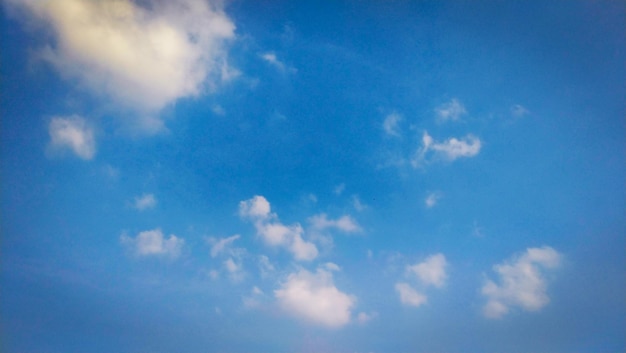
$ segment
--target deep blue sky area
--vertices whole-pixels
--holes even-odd
[[[2,0],[0,10],[0,352],[623,352],[626,348],[625,158],[626,6],[622,1],[366,1],[358,2],[177,0],[173,1]]]

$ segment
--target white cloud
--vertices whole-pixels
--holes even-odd
[[[359,212],[363,211],[363,210],[367,209],[368,206],[361,201],[358,195],[353,195],[352,198],[353,207]]]
[[[400,297],[401,302],[406,305],[417,307],[421,306],[427,302],[427,297],[414,289],[407,283],[400,282],[395,284],[395,288],[398,293]]]
[[[288,66],[278,59],[275,53],[273,52],[265,52],[267,53],[262,53],[260,56],[263,60],[271,65],[281,72],[286,73],[284,72],[296,73],[297,69]]]
[[[356,302],[356,298],[341,291],[334,286],[332,273],[323,269],[318,269],[315,274],[301,268],[298,272],[290,274],[285,282],[281,284],[280,289],[275,290],[274,294],[280,306],[289,314],[311,323],[333,328],[337,328],[348,324],[351,319],[351,310]]]
[[[425,204],[427,208],[431,208],[435,206],[441,197],[441,194],[438,192],[432,192],[428,194],[424,201]]]
[[[345,183],[342,183],[336,186],[335,187],[333,191],[335,195],[341,195],[345,189],[346,186]]]
[[[345,215],[337,219],[333,220],[328,218],[326,214],[323,213],[309,218],[308,220],[312,227],[316,230],[336,229],[343,232],[348,233],[353,233],[360,232],[361,228],[358,224],[353,218],[348,215]]]
[[[438,122],[455,121],[459,120],[461,116],[467,113],[466,109],[458,99],[454,98],[449,101],[439,106],[435,110],[435,114],[436,112]]]
[[[256,286],[254,286],[251,291],[251,294],[242,298],[243,303],[245,308],[257,308],[261,304],[261,300],[260,300],[264,295],[263,291],[261,290]]]
[[[137,210],[142,211],[151,208],[155,207],[157,203],[157,201],[153,194],[144,194],[144,195],[136,197],[135,198],[134,206]]]
[[[226,250],[234,241],[240,238],[240,235],[235,235],[226,238],[222,238],[218,240],[212,238],[208,240],[212,243],[212,244],[210,252],[211,257],[215,257]]]
[[[266,277],[271,273],[275,271],[275,267],[272,264],[269,259],[266,255],[260,255],[259,260],[259,266],[260,272],[262,277]]]
[[[500,264],[495,265],[493,269],[500,277],[500,285],[489,279],[482,288],[482,294],[487,297],[487,303],[483,309],[483,313],[490,318],[499,318],[509,312],[510,307],[517,306],[529,311],[537,311],[549,303],[549,298],[547,294],[547,284],[541,270],[555,268],[560,264],[562,256],[556,251],[550,247],[545,246],[540,248],[529,248],[520,256],[515,256]]]
[[[257,233],[263,239],[265,243],[271,246],[283,247],[293,254],[295,260],[310,261],[317,257],[318,250],[314,243],[308,242],[303,239],[304,229],[298,224],[287,226],[280,222],[276,214],[271,213],[271,208],[269,202],[262,196],[254,196],[253,198],[240,202],[239,209],[239,213],[242,218],[250,220],[254,223]]]
[[[224,267],[230,278],[232,280],[236,282],[243,280],[245,274],[244,272],[243,265],[239,259],[235,260],[233,257],[229,257],[228,259],[223,262]]]
[[[450,138],[442,142],[436,142],[425,130],[422,140],[422,145],[417,151],[411,162],[412,162],[413,167],[417,167],[428,161],[432,158],[448,161],[453,161],[459,158],[468,158],[476,156],[480,151],[481,147],[481,143],[480,139],[470,133],[461,139],[454,138]]]
[[[529,110],[523,106],[518,104],[514,104],[510,109],[511,113],[514,117],[520,118],[530,114]]]
[[[439,288],[444,286],[447,276],[446,271],[447,263],[444,255],[440,253],[429,256],[422,262],[407,267],[408,272],[415,275],[424,285],[431,285]]]
[[[141,256],[164,256],[172,258],[177,258],[180,254],[185,241],[172,234],[167,240],[161,231],[158,227],[157,229],[140,232],[134,239],[124,234],[121,235],[120,240],[122,243],[132,248],[136,255]]]
[[[357,316],[356,319],[358,323],[363,324],[364,324],[370,321],[379,315],[375,312],[368,314],[364,312],[360,312]]]
[[[398,125],[403,119],[400,114],[394,112],[386,116],[383,122],[383,128],[386,134],[390,136],[399,137],[401,136],[400,130]]]
[[[80,158],[86,160],[92,159],[96,151],[96,144],[93,130],[87,125],[86,120],[79,116],[71,116],[69,117],[55,117],[50,121],[48,130],[50,137],[49,149],[52,151],[60,151],[68,149],[74,153]]]
[[[182,97],[195,96],[207,89],[215,89],[219,83],[232,78],[235,73],[227,64],[226,43],[235,36],[235,26],[222,9],[221,1],[182,0],[170,1],[146,1],[138,2],[126,0],[102,1],[80,0],[60,0],[50,1],[28,0],[8,0],[14,5],[27,10],[31,18],[49,26],[54,42],[42,49],[42,56],[56,67],[64,76],[76,81],[98,95],[106,96],[120,106],[148,114],[155,113]]]

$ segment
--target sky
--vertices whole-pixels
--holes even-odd
[[[11,352],[621,352],[626,349],[625,92],[625,3],[620,1],[348,1],[78,0],[3,0],[1,4],[0,99],[0,351]]]

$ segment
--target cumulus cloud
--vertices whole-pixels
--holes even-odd
[[[195,96],[206,90],[213,90],[220,83],[233,77],[236,72],[227,65],[226,45],[235,35],[235,25],[224,12],[220,1],[187,0],[138,2],[127,0],[99,1],[83,0],[8,0],[9,3],[29,14],[29,19],[47,26],[53,40],[41,52],[42,57],[51,63],[66,77],[89,89],[97,95],[107,97],[120,106],[146,114],[153,114],[182,97]]]
[[[303,238],[304,231],[300,224],[296,224],[288,226],[280,222],[276,214],[271,213],[270,203],[262,196],[254,196],[253,198],[240,202],[239,207],[239,215],[244,219],[252,221],[256,229],[258,235],[270,246],[281,247],[291,252],[296,260],[309,261],[317,257],[318,253],[318,249],[313,243],[305,241]]]
[[[395,288],[399,295],[401,303],[411,306],[418,307],[426,303],[428,298],[423,294],[417,291],[407,283],[399,282],[395,284]]]
[[[218,239],[210,238],[209,241],[212,245],[210,251],[210,253],[211,257],[215,257],[226,250],[234,241],[240,238],[240,235],[233,235],[233,236],[225,238]]]
[[[297,69],[294,68],[286,65],[286,64],[279,60],[274,52],[265,52],[260,55],[261,58],[266,62],[277,69],[279,71],[284,73],[288,72],[293,73],[297,72]]]
[[[437,122],[455,121],[459,120],[461,116],[465,115],[467,112],[463,104],[458,100],[458,99],[454,98],[449,101],[435,108],[435,112],[437,117]]]
[[[387,135],[397,137],[401,136],[400,130],[398,125],[403,119],[400,114],[394,112],[386,116],[383,122],[383,129]]]
[[[154,208],[156,206],[157,202],[157,201],[153,194],[144,194],[141,196],[135,197],[134,206],[137,210],[142,211],[150,208]]]
[[[347,233],[353,233],[360,232],[361,228],[355,220],[349,215],[345,215],[335,220],[329,219],[327,215],[322,213],[311,217],[308,220],[312,227],[316,230],[322,231],[320,230],[335,229]]]
[[[124,234],[121,235],[120,240],[122,243],[128,246],[139,256],[161,256],[173,258],[179,257],[184,244],[184,240],[172,234],[168,239],[165,238],[160,228],[141,232],[134,238],[130,237]]]
[[[291,315],[308,322],[332,328],[338,328],[347,324],[351,321],[351,311],[356,302],[356,298],[339,290],[334,284],[331,272],[320,268],[314,274],[303,269],[291,274],[287,278],[274,293],[277,300],[282,309]]]
[[[544,270],[553,269],[560,264],[562,256],[552,248],[547,246],[539,248],[529,248],[521,255],[512,257],[501,264],[497,264],[493,268],[500,278],[499,284],[488,279],[482,288],[482,294],[487,298],[487,302],[483,309],[484,315],[490,318],[499,318],[508,313],[511,307],[516,306],[528,311],[537,311],[549,303],[549,298],[547,294],[547,282],[543,274]]]
[[[431,255],[422,262],[413,265],[407,266],[407,271],[418,278],[423,284],[429,286],[431,285],[439,288],[444,286],[447,276],[446,272],[447,262],[444,255],[440,253]]]
[[[77,116],[69,117],[56,117],[51,120],[49,124],[48,130],[50,138],[49,149],[52,152],[70,150],[80,158],[86,160],[92,159],[96,151],[96,144],[93,130],[89,127],[84,118]]]
[[[481,142],[479,138],[471,134],[466,135],[463,139],[450,138],[442,142],[436,142],[425,130],[422,140],[422,145],[416,152],[412,162],[413,167],[420,167],[423,163],[434,159],[436,160],[453,161],[459,158],[470,158],[475,156],[480,152],[481,146]]]

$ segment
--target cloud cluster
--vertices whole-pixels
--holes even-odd
[[[447,279],[446,269],[448,265],[444,255],[440,253],[427,257],[424,261],[411,265],[406,266],[406,271],[409,276],[416,279],[423,288],[433,286],[437,288],[443,287]],[[411,306],[418,307],[427,302],[427,296],[413,288],[409,283],[403,282],[399,282],[394,286],[399,295],[401,303]]]
[[[436,141],[425,131],[422,138],[422,145],[416,152],[414,157],[411,162],[414,167],[418,167],[431,159],[449,161],[453,161],[459,158],[468,158],[476,156],[480,152],[481,146],[481,142],[479,138],[471,134],[466,135],[463,139],[451,138],[441,142]]]
[[[508,313],[510,307],[517,306],[529,311],[536,311],[548,304],[549,298],[546,293],[547,284],[541,270],[556,268],[560,264],[562,255],[548,246],[539,248],[529,248],[520,256],[515,256],[500,264],[495,265],[493,269],[500,277],[500,285],[489,279],[482,288],[482,294],[487,298],[487,302],[483,309],[485,316],[492,318],[499,318]]]
[[[329,269],[318,268],[315,274],[303,269],[289,275],[281,285],[279,289],[275,290],[274,294],[280,306],[289,314],[311,323],[333,328],[337,328],[348,324],[351,320],[351,311],[356,302],[356,298],[341,291],[334,285],[332,273]]]
[[[288,226],[280,222],[276,214],[272,213],[269,202],[262,196],[254,196],[253,198],[240,202],[239,209],[239,213],[242,218],[252,221],[256,229],[258,235],[270,246],[281,247],[291,252],[296,260],[309,261],[317,257],[318,251],[316,245],[303,239],[304,230],[300,224],[296,224]]]
[[[235,26],[221,8],[221,1],[186,0],[164,1],[155,0],[138,2],[127,0],[97,1],[85,0],[59,0],[51,1],[29,0],[7,0],[10,4],[28,14],[28,20],[47,26],[54,41],[41,50],[41,56],[55,67],[63,75],[99,96],[106,97],[119,106],[140,113],[135,115],[155,115],[164,107],[180,98],[197,95],[206,90],[215,89],[218,84],[232,77],[235,71],[227,65],[226,45],[234,36]],[[145,129],[156,129],[160,120],[146,121]]]
[[[124,244],[131,248],[136,255],[141,256],[162,256],[172,258],[177,258],[180,254],[185,241],[172,234],[167,240],[160,229],[157,229],[140,232],[135,238],[130,237],[125,234],[121,234],[120,241]]]
[[[56,152],[66,150],[70,150],[77,156],[82,159],[88,160],[92,159],[96,152],[96,144],[93,129],[89,127],[84,118],[77,116],[71,116],[69,117],[55,117],[50,122],[48,128],[50,138],[49,151]]]

